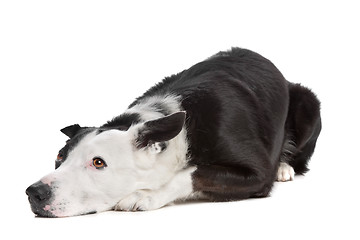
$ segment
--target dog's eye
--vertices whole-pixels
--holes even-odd
[[[63,154],[59,153],[57,156],[57,160],[60,161],[63,159]]]
[[[97,157],[93,159],[93,164],[96,168],[97,169],[101,169],[105,167],[107,167],[107,166],[104,160],[98,157]]]

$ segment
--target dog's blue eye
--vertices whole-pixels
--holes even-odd
[[[107,167],[107,166],[104,160],[98,157],[97,157],[93,159],[93,164],[96,168],[97,169],[101,169],[105,167]]]

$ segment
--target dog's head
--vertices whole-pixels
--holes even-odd
[[[156,188],[162,185],[167,179],[171,178],[170,168],[174,167],[169,158],[176,157],[174,149],[178,147],[176,136],[182,131],[185,119],[185,112],[178,112],[168,116],[153,120],[134,124],[125,128],[121,126],[109,128],[103,128],[81,127],[76,124],[60,130],[70,138],[59,152],[56,161],[56,170],[26,189],[32,211],[38,216],[53,217],[60,217],[86,214],[110,210],[123,198],[138,189]]]

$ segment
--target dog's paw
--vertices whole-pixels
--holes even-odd
[[[280,162],[280,165],[278,169],[277,176],[277,181],[284,182],[293,180],[295,175],[294,169],[288,164],[284,162]]]
[[[161,202],[157,200],[153,191],[147,190],[140,190],[131,194],[118,202],[114,209],[117,211],[144,211],[157,209],[163,206],[165,204],[161,204]]]

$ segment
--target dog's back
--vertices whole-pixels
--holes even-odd
[[[195,184],[199,191],[204,192],[215,200],[224,200],[245,198],[255,196],[266,196],[271,188],[280,161],[294,167],[297,173],[305,173],[307,162],[313,151],[320,128],[319,102],[311,91],[299,85],[289,83],[271,62],[258,54],[248,50],[233,47],[231,51],[219,53],[178,74],[167,78],[161,83],[152,88],[134,102],[130,107],[149,97],[171,95],[181,96],[181,106],[187,113],[187,133],[190,144],[188,153],[190,163],[197,166]],[[217,192],[213,189],[224,185],[231,185],[232,191]],[[204,179],[218,179],[219,182],[204,186]],[[224,175],[232,175],[234,179],[220,179]],[[251,183],[237,184],[246,180],[251,178]],[[249,184],[257,185],[251,188]]]

